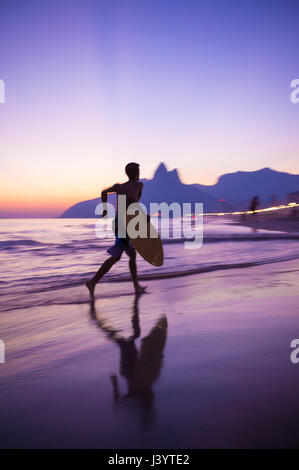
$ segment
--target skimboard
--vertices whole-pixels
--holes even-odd
[[[158,267],[163,265],[164,259],[163,247],[162,242],[156,229],[150,221],[150,218],[146,212],[138,204],[138,209],[134,215],[127,215],[127,227],[130,222],[133,219],[138,215],[138,219],[146,226],[146,237],[137,236],[136,238],[130,237],[131,242],[133,246],[143,259],[153,265]]]

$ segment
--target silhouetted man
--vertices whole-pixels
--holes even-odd
[[[113,246],[107,250],[111,256],[104,262],[92,279],[86,282],[86,285],[93,299],[95,287],[99,281],[121,257],[124,250],[129,257],[129,266],[136,293],[140,293],[147,289],[139,284],[137,276],[136,257],[136,252],[125,229],[126,236],[122,238],[118,236],[119,229],[118,224],[118,205],[114,225],[114,229],[116,238],[114,246]],[[126,195],[126,208],[132,203],[138,202],[141,196],[143,187],[143,183],[139,181],[139,164],[133,162],[126,165],[125,171],[129,179],[128,181],[122,184],[116,184],[102,191],[101,195],[102,203],[107,203],[107,197],[108,193],[115,193],[118,195]],[[107,210],[103,210],[103,217],[107,216]],[[124,214],[121,214],[121,220],[125,220]]]
[[[250,204],[249,210],[253,212],[254,215],[255,213],[255,212],[257,208],[257,207],[260,203],[259,198],[257,195],[253,197]]]

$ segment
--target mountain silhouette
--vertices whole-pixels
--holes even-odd
[[[72,206],[63,213],[60,217],[65,218],[92,218],[96,217],[95,212],[96,206],[101,202],[101,198],[99,197],[97,198],[80,202]],[[116,204],[116,196],[117,195],[113,194],[108,196],[108,201],[115,206]]]
[[[187,202],[193,204],[191,207],[194,208],[194,203],[203,202],[205,210],[211,210],[215,209],[217,205],[217,201],[215,197],[206,193],[193,185],[187,185],[181,182],[177,169],[169,171],[164,163],[160,163],[151,180],[141,180],[144,184],[141,201],[149,211],[150,203],[156,203],[165,202],[169,204],[176,201],[180,204]],[[71,207],[64,212],[60,217],[76,218],[95,217],[95,207],[101,202],[101,198],[98,198],[80,202]],[[109,195],[108,202],[115,205],[116,198],[115,195]]]
[[[241,206],[242,205],[248,205],[249,200],[255,195],[259,195],[260,200],[265,204],[269,203],[271,200],[276,199],[279,201],[284,201],[290,192],[294,192],[299,189],[299,175],[276,171],[270,168],[263,168],[263,169],[248,172],[240,171],[223,175],[220,177],[215,185],[208,186],[197,184],[193,185],[197,188],[205,192],[205,193],[218,199],[225,199],[229,204]]]
[[[197,202],[203,202],[206,210],[212,210],[217,205],[217,201],[213,196],[209,195],[192,185],[187,185],[181,182],[177,168],[171,171],[167,171],[166,164],[161,163],[154,174],[153,179],[145,181],[141,201],[149,209],[150,203],[154,203],[165,202],[169,204],[176,202],[180,204],[187,202],[193,204]]]
[[[193,204],[201,201],[204,205],[204,211],[207,212],[223,209],[222,204],[219,200],[225,200],[227,204],[225,208],[235,209],[247,208],[251,199],[255,195],[259,195],[261,202],[265,205],[276,199],[279,201],[284,201],[289,193],[299,190],[299,175],[295,175],[283,172],[279,172],[269,168],[265,168],[255,171],[248,172],[240,171],[223,175],[218,180],[216,184],[210,186],[198,184],[184,184],[181,180],[177,169],[168,171],[165,163],[161,162],[157,168],[151,180],[143,179],[144,186],[141,201],[149,211],[150,203],[156,203],[165,202],[168,204],[175,202],[181,203],[186,202]],[[101,197],[77,203],[64,212],[60,217],[77,218],[96,217],[95,212],[96,207],[101,201]],[[109,195],[108,201],[115,206],[116,200],[115,194]]]

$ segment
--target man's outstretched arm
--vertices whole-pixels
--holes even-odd
[[[116,184],[112,186],[103,190],[101,194],[102,203],[105,204],[107,203],[107,197],[108,193],[118,192],[117,191],[117,187],[120,185]],[[107,214],[107,210],[105,208],[103,212],[103,216],[104,218]]]

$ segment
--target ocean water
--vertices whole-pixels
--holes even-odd
[[[114,242],[112,238],[98,239],[95,230],[96,219],[0,219],[0,300],[5,309],[5,298],[30,293],[58,289],[81,284],[94,274],[102,262],[109,256],[106,251]],[[164,266],[159,268],[153,267],[138,256],[138,272],[141,279],[182,276],[187,274],[233,268],[239,268],[289,260],[299,258],[299,234],[259,230],[254,232],[251,228],[236,225],[222,218],[210,218],[204,220],[202,247],[195,249],[186,249],[182,239],[174,239],[164,240]],[[103,279],[104,282],[118,282],[130,280],[127,257],[124,253],[121,259]]]
[[[64,289],[84,282],[107,256],[106,250],[114,240],[99,240],[95,234],[95,220],[62,219],[0,220],[0,282],[0,336],[5,345],[5,363],[0,365],[0,448],[174,448],[179,449],[202,448],[271,448],[298,447],[297,429],[299,412],[298,395],[299,382],[298,367],[290,362],[290,341],[298,336],[298,280],[299,234],[261,231],[254,232],[247,228],[233,225],[227,219],[205,219],[203,247],[188,251],[181,240],[164,241],[165,263],[162,268],[154,268],[139,258],[138,267],[141,278],[157,278],[149,283],[149,295],[134,297],[133,287],[119,281],[129,279],[127,255],[114,266],[98,288],[96,302],[90,302],[86,288]],[[203,275],[186,276],[187,273],[211,271]],[[162,276],[171,278],[161,283]],[[230,271],[220,271],[233,267],[239,267]],[[257,268],[243,268],[264,264]]]

